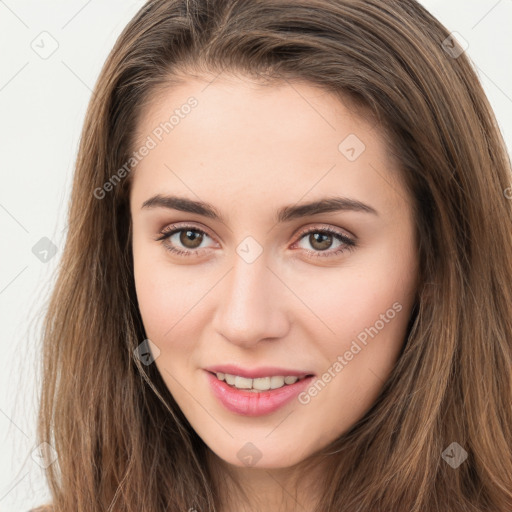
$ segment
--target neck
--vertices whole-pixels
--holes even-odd
[[[313,511],[320,498],[321,487],[318,483],[323,481],[325,467],[321,467],[317,461],[309,460],[307,470],[304,464],[281,468],[269,468],[238,466],[227,463],[208,449],[208,462],[221,503],[220,512],[267,512],[271,510],[279,510],[280,512]]]

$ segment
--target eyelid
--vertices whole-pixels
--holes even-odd
[[[156,239],[160,240],[166,236],[174,232],[178,232],[182,230],[190,229],[199,232],[208,236],[212,239],[216,239],[216,237],[212,236],[207,228],[203,227],[199,224],[192,222],[180,222],[167,225],[157,234],[162,235]]]
[[[340,228],[336,227],[332,227],[331,225],[313,224],[299,230],[295,236],[296,237],[300,237],[311,232],[327,232],[335,234],[347,239],[351,239],[353,242],[357,242],[357,237],[345,229]]]

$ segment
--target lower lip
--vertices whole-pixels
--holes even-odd
[[[216,397],[229,411],[246,416],[259,416],[272,413],[291,401],[302,391],[309,385],[314,376],[304,378],[291,385],[285,385],[280,388],[272,390],[259,392],[253,392],[240,390],[230,386],[224,381],[219,380],[213,373],[206,372],[212,392]]]

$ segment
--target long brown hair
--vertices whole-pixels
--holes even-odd
[[[375,120],[386,136],[414,205],[421,273],[418,297],[401,355],[375,404],[361,420],[322,451],[330,464],[317,512],[408,511],[512,511],[512,236],[511,163],[493,112],[467,56],[443,25],[414,0],[148,0],[121,34],[101,71],[87,112],[76,165],[69,214],[69,232],[44,326],[42,367],[43,381],[38,427],[39,442],[49,442],[59,457],[46,471],[55,511],[220,511],[223,505],[207,462],[208,449],[181,412],[154,365],[144,366],[133,351],[145,338],[134,286],[128,197],[133,170],[118,171],[132,158],[138,119],[150,100],[188,74],[231,72],[270,81],[305,81],[324,88]],[[455,469],[442,454],[455,448],[468,457]]]

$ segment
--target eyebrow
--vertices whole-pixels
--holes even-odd
[[[327,197],[312,202],[296,205],[291,205],[280,208],[276,213],[276,222],[281,223],[288,222],[300,218],[312,215],[342,211],[353,211],[373,214],[378,216],[378,212],[372,207],[357,200],[343,197]],[[158,194],[146,200],[142,205],[141,209],[161,207],[201,215],[211,219],[225,223],[222,215],[215,207],[208,203],[177,196],[166,196]]]

